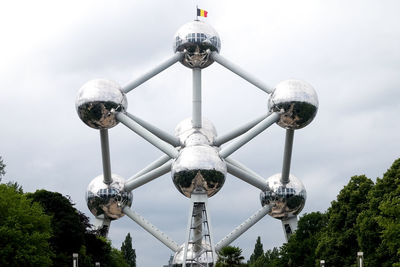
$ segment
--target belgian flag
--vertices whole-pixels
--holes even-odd
[[[197,8],[197,16],[206,17],[207,17],[208,12],[202,9]]]

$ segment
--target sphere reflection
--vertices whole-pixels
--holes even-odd
[[[312,86],[303,81],[297,80],[286,80],[277,85],[268,102],[269,110],[275,112],[284,111],[277,124],[286,129],[299,129],[308,125],[314,118],[317,112],[318,106],[318,98],[316,93]]]
[[[178,191],[190,199],[192,193],[206,193],[208,197],[210,197],[217,193],[222,187],[224,183],[227,170],[226,168],[226,164],[220,157],[216,148],[209,146],[197,145],[183,148],[172,166],[171,173],[173,181]]]
[[[209,52],[215,51],[219,53],[221,46],[220,38],[218,34],[211,26],[204,22],[200,21],[192,21],[180,27],[174,37],[174,43],[173,48],[174,52],[186,52],[185,56],[181,62],[184,65],[190,68],[204,68],[208,66],[214,62],[209,55]]]
[[[88,207],[92,214],[97,217],[102,218],[108,218],[112,220],[118,219],[123,216],[122,209],[125,206],[132,206],[132,193],[123,191],[124,185],[124,179],[116,174],[112,174],[112,183],[108,185],[103,182],[103,175],[101,175],[92,180],[88,186],[86,195],[86,199]]]
[[[112,81],[101,79],[97,79],[88,82],[82,86],[78,92],[76,100],[76,108],[78,115],[83,122],[89,126],[96,129],[108,129],[114,127],[118,122],[114,116],[113,111],[121,112],[127,110],[127,100],[125,95],[121,90],[120,85]]]
[[[285,219],[292,216],[299,214],[303,208],[305,204],[306,198],[306,191],[304,186],[299,179],[292,175],[289,176],[289,183],[285,184],[281,183],[281,172],[268,178],[267,181],[269,188],[270,189],[260,193],[260,199],[262,206],[271,205],[271,210],[268,215],[278,219]]]

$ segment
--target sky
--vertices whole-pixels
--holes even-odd
[[[331,1],[204,1],[127,1],[123,0],[51,1],[17,1],[0,2],[0,93],[0,154],[7,165],[4,181],[16,181],[28,192],[45,189],[71,196],[77,208],[92,218],[84,197],[87,184],[102,172],[99,132],[81,122],[74,108],[77,90],[89,80],[100,78],[113,80],[123,85],[172,56],[172,38],[179,27],[195,18],[196,5],[208,11],[208,18],[201,18],[217,30],[221,39],[221,54],[273,88],[281,81],[293,78],[304,80],[313,85],[319,97],[319,109],[316,117],[310,125],[295,132],[291,172],[303,182],[307,191],[307,202],[301,214],[317,211],[324,212],[353,175],[364,174],[374,180],[382,175],[400,155],[400,126],[398,119],[400,108],[400,22],[398,1],[341,0]],[[202,71],[203,116],[212,121],[220,135],[267,112],[268,95],[216,63]],[[128,93],[128,111],[133,114],[171,133],[179,122],[191,116],[191,70],[178,63]],[[168,174],[133,191],[133,209],[155,225],[178,243],[183,245],[190,201],[178,192]],[[228,174],[224,187],[208,201],[215,243],[221,239],[260,208],[259,190]],[[162,155],[160,151],[121,124],[109,130],[112,172],[128,178]],[[266,178],[281,171],[285,130],[274,124],[231,156]],[[138,266],[161,266],[167,263],[172,252],[127,217],[112,222],[109,237],[114,247],[119,248],[128,231],[133,237],[133,246],[136,250]],[[284,240],[281,222],[267,216],[231,244],[242,248],[246,261],[252,253],[256,239],[260,236],[265,249],[281,246]]]

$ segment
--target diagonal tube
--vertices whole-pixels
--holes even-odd
[[[111,167],[110,158],[109,141],[108,134],[108,130],[106,129],[100,129],[100,133],[101,149],[102,154],[103,172],[103,182],[106,184],[111,184],[112,182]]]
[[[281,181],[284,185],[285,184],[289,183],[289,179],[291,160],[292,152],[294,136],[294,130],[290,129],[286,130],[285,142],[282,171]]]
[[[118,112],[117,114],[116,112],[116,119],[123,124],[143,138],[162,151],[172,158],[176,158],[178,154],[178,150],[171,145],[165,142],[148,131],[136,122],[131,119],[126,115],[123,113]]]
[[[235,240],[242,234],[245,232],[256,223],[266,215],[268,214],[270,210],[270,206],[266,205],[260,209],[240,225],[215,245],[215,249],[218,253],[222,248],[227,246]]]
[[[263,179],[257,176],[253,176],[252,174],[247,172],[240,168],[228,162],[227,163],[227,171],[234,176],[264,191],[269,188],[268,187],[268,183]]]
[[[212,59],[231,71],[250,83],[254,85],[263,91],[267,93],[272,93],[273,89],[272,89],[256,78],[251,75],[250,73],[246,72],[243,70],[238,66],[229,61],[218,53],[214,51],[214,52],[211,53],[211,57]]]
[[[255,126],[240,137],[240,138],[229,144],[221,150],[220,155],[221,157],[226,158],[252,139],[270,126],[279,120],[280,116],[279,112],[274,112],[269,116]]]
[[[178,52],[177,53],[173,55],[173,56],[162,63],[151,70],[147,72],[137,79],[130,82],[123,87],[122,90],[125,93],[127,93],[148,80],[161,72],[174,64],[182,59],[184,55],[184,53]]]
[[[224,159],[226,160],[225,161],[239,168],[253,176],[256,177],[261,180],[265,180],[264,178],[246,166],[244,165],[240,162],[229,157]]]
[[[180,146],[180,142],[178,138],[166,132],[151,124],[140,118],[129,113],[126,113],[126,115],[140,125],[153,134],[158,137],[162,140],[170,144],[175,147]]]
[[[124,187],[124,191],[131,191],[155,179],[167,173],[171,170],[172,160],[165,163],[161,166],[150,171],[136,178],[130,179],[126,181]]]
[[[179,245],[164,233],[162,232],[140,215],[126,206],[123,209],[123,213],[125,214],[152,235],[173,251],[176,252],[179,250]]]
[[[155,169],[159,167],[171,159],[168,155],[163,155],[158,159],[151,163],[147,166],[128,179],[127,181],[132,180]]]
[[[215,146],[219,146],[243,134],[259,123],[270,115],[272,113],[268,113],[261,116],[246,124],[245,124],[230,132],[220,136],[219,137],[217,136],[214,142]]]

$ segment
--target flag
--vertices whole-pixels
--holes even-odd
[[[197,16],[207,17],[208,12],[202,9],[197,8]]]

